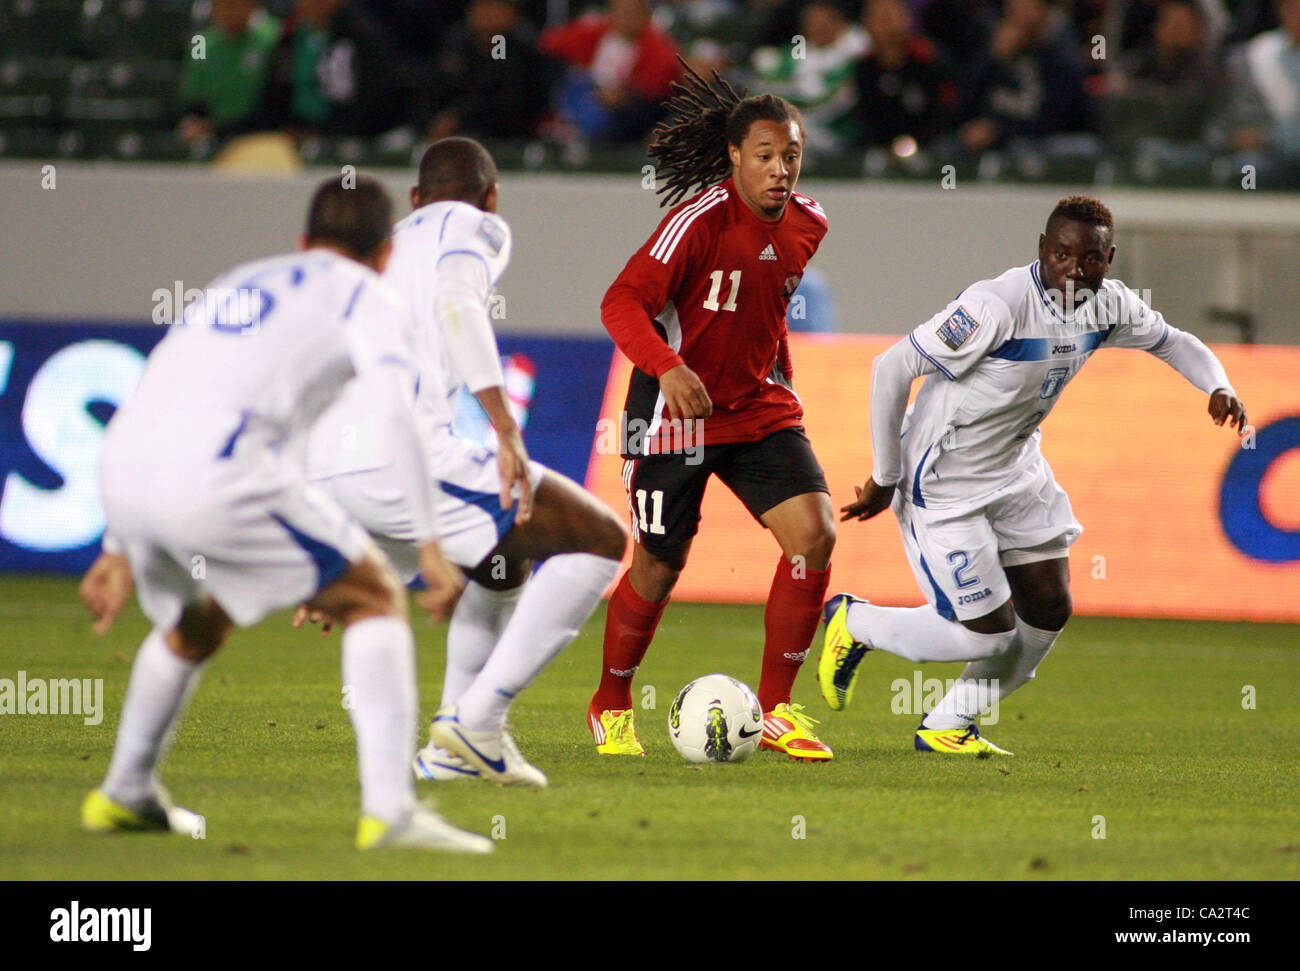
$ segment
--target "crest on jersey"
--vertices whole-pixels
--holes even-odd
[[[960,348],[978,328],[979,322],[959,306],[955,312],[944,321],[937,331],[937,335],[950,349],[955,350]]]
[[[494,255],[499,254],[505,242],[505,232],[490,216],[484,216],[479,225],[477,233],[490,247]]]
[[[783,287],[784,296],[788,299],[792,296],[799,285],[801,281],[801,274],[793,274],[786,277]]]

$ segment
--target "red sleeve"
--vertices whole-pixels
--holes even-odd
[[[602,322],[620,350],[641,370],[657,378],[666,371],[684,363],[679,354],[673,350],[655,328],[653,318],[661,312],[677,290],[692,250],[703,235],[700,231],[688,232],[672,247],[659,246],[665,228],[683,206],[671,210],[650,238],[630,259],[624,269],[607,291],[601,306]],[[661,253],[668,248],[666,264],[655,253]]]
[[[671,84],[681,76],[681,69],[676,59],[678,51],[677,45],[670,36],[651,26],[647,28],[640,45],[640,50],[628,84],[640,94],[652,100],[658,100],[668,96]]]
[[[589,66],[593,59],[598,42],[608,28],[608,24],[602,18],[595,16],[586,16],[544,30],[538,38],[538,48],[542,53],[581,67]]]

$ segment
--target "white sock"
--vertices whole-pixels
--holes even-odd
[[[440,706],[444,707],[457,701],[482,669],[510,619],[522,593],[524,585],[502,590],[493,590],[474,582],[468,582],[451,618],[446,643],[446,668]]]
[[[527,584],[515,610],[488,662],[457,702],[460,722],[471,731],[489,731],[502,725],[514,696],[531,682],[557,654],[574,639],[619,569],[619,561],[584,553],[551,556],[537,570]]]
[[[145,639],[135,658],[120,718],[114,750],[102,789],[111,800],[128,805],[137,805],[154,793],[153,774],[166,746],[169,730],[184,706],[191,685],[196,684],[201,663],[181,658],[169,649],[161,631],[154,628]]]
[[[344,630],[342,641],[342,664],[344,687],[351,701],[350,715],[356,736],[363,813],[390,824],[400,821],[416,803],[411,766],[415,749],[415,730],[418,708],[413,635],[407,623],[396,618],[383,616],[357,621]]]
[[[853,602],[848,609],[846,620],[849,633],[856,640],[916,662],[941,661],[971,661],[1000,656],[1012,647],[1015,631],[993,634],[981,634],[968,629],[958,622],[945,620],[931,605],[913,608],[891,608]]]
[[[959,679],[923,721],[925,727],[931,729],[963,728],[974,722],[981,713],[1013,692],[1034,677],[1038,666],[1054,644],[1062,631],[1046,631],[1027,625],[1017,614],[1014,647],[998,657],[974,662],[967,665]]]

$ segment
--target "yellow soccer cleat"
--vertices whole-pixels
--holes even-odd
[[[165,792],[160,791],[144,805],[132,808],[112,800],[99,789],[95,789],[86,797],[81,807],[82,828],[93,833],[126,832],[164,832],[169,831],[192,834],[202,830],[203,818],[188,810],[174,806]]]
[[[596,711],[593,706],[588,712],[588,725],[595,739],[597,752],[602,755],[644,756],[646,753],[640,742],[635,728],[632,709]]]
[[[818,738],[812,727],[818,722],[809,716],[802,705],[783,703],[764,715],[764,727],[760,748],[783,752],[793,760],[821,761],[833,759],[833,751]]]
[[[372,816],[363,815],[359,821],[355,846],[362,851],[387,848],[412,848],[486,855],[494,850],[494,843],[486,837],[457,828],[448,822],[429,806],[421,804],[400,822],[390,825]]]
[[[832,710],[841,711],[849,706],[860,663],[871,647],[853,639],[847,628],[847,612],[850,604],[866,602],[847,593],[840,593],[829,599],[824,609],[825,634],[823,650],[818,665],[818,680],[823,697]]]
[[[1003,749],[982,737],[976,725],[972,724],[966,728],[956,728],[931,730],[923,727],[918,728],[914,740],[915,750],[946,754],[1001,755],[1012,756],[1012,752]]]

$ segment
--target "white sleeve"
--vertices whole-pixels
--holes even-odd
[[[1223,366],[1214,354],[1194,335],[1169,325],[1162,316],[1130,289],[1117,281],[1113,299],[1117,300],[1115,329],[1107,343],[1111,346],[1144,350],[1164,361],[1180,373],[1192,384],[1207,394],[1222,389],[1235,396]]]
[[[1209,348],[1194,335],[1166,324],[1166,333],[1162,341],[1156,346],[1148,349],[1150,353],[1164,361],[1179,372],[1193,385],[1207,394],[1211,394],[1221,389],[1236,397],[1222,364]]]
[[[940,370],[919,352],[910,337],[901,341],[875,359],[872,371],[870,416],[873,460],[873,478],[879,486],[895,485],[902,476],[900,434],[912,382],[916,378]]]
[[[959,380],[1008,337],[1011,331],[1011,313],[1002,300],[987,292],[981,293],[970,287],[962,296],[912,332],[908,339],[914,349],[932,365],[934,370],[951,380]]]
[[[390,459],[388,468],[394,483],[406,500],[417,542],[423,543],[438,536],[437,510],[442,488],[428,473],[432,466],[418,425],[414,404],[418,371],[402,335],[410,332],[401,316],[409,312],[401,302],[371,285],[376,297],[356,309],[347,322],[346,339],[356,372],[360,397],[372,419],[370,425],[383,439],[379,451]]]
[[[454,368],[471,392],[478,392],[486,388],[504,386],[504,378],[499,353],[487,309],[492,285],[487,264],[481,256],[458,250],[443,256],[436,267],[435,311],[446,340],[446,346]]]

